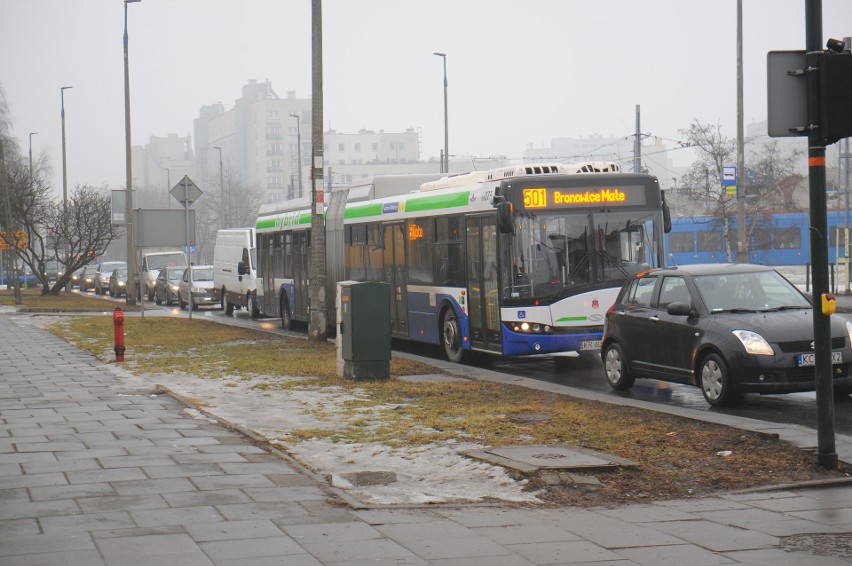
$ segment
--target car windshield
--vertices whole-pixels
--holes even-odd
[[[102,264],[101,271],[108,273],[117,268],[121,266],[124,266],[124,262],[110,262]]]
[[[719,274],[696,276],[695,281],[710,312],[741,311],[760,311],[810,308],[811,305],[807,299],[796,287],[775,271]]]
[[[127,274],[127,269],[126,267],[124,268],[120,268],[116,270],[114,272],[117,278],[126,278]]]
[[[213,281],[213,270],[211,266],[206,268],[194,268],[192,271],[192,275],[193,281]]]

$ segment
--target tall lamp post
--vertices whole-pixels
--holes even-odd
[[[125,219],[127,246],[127,257],[128,279],[126,298],[126,305],[136,305],[136,298],[138,283],[137,264],[133,236],[133,223],[132,219],[133,203],[131,155],[131,133],[129,67],[127,15],[127,7],[128,3],[138,2],[142,0],[124,0],[124,31],[123,40],[125,111],[126,178],[126,194]]]
[[[298,166],[299,198],[303,198],[303,184],[302,161],[301,129],[300,126],[300,115],[296,113],[290,113],[290,117],[296,119],[297,123],[297,160]]]
[[[443,60],[443,76],[444,104],[444,152],[442,168],[443,168],[443,173],[449,173],[448,133],[448,119],[447,74],[446,53],[434,52],[433,54],[442,58]]]
[[[67,207],[67,178],[66,155],[66,135],[65,120],[64,97],[64,91],[73,88],[73,86],[65,86],[60,88],[61,94],[61,123],[62,145],[62,169],[63,191],[63,212]]]
[[[38,134],[38,132],[29,132],[29,165],[30,179],[30,183],[32,183],[34,176],[33,170],[32,155],[32,136]],[[64,141],[64,125],[63,127],[63,143]]]
[[[220,199],[223,205],[224,212],[223,219],[226,219],[229,215],[229,208],[230,202],[226,202],[225,197],[225,193],[223,179],[223,171],[222,150],[220,146],[215,146],[212,148],[218,150],[219,154],[220,184]],[[226,228],[229,227],[229,222],[225,220],[225,226],[222,227]]]

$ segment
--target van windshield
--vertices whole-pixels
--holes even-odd
[[[148,270],[159,270],[164,267],[179,266],[186,266],[186,260],[185,255],[181,252],[176,252],[172,254],[163,254],[147,256],[147,266]]]

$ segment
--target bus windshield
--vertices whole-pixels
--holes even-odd
[[[530,299],[555,298],[564,291],[577,290],[582,287],[601,284],[619,284],[633,273],[656,266],[656,247],[651,213],[611,212],[589,212],[566,214],[560,211],[543,213],[517,213],[515,219],[515,231],[510,248],[507,265],[511,267],[510,284],[503,286],[503,299]]]

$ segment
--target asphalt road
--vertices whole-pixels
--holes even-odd
[[[601,360],[597,355],[586,354],[571,360],[558,369],[551,358],[518,360],[497,358],[485,355],[467,356],[465,363],[510,374],[602,392],[616,397],[625,396],[651,403],[664,404],[735,415],[771,422],[801,425],[813,429],[817,429],[817,406],[815,393],[801,393],[782,395],[745,395],[741,404],[727,408],[713,408],[707,404],[698,388],[640,378],[629,392],[615,392],[610,389],[605,379]],[[229,318],[218,308],[202,307],[193,313],[193,317],[206,318],[248,328],[261,327],[265,330],[283,334],[306,334],[307,328],[296,325],[293,331],[281,331],[280,320],[269,318],[252,320],[244,310],[238,310]],[[837,434],[852,435],[852,397],[835,400],[835,430]],[[420,344],[394,341],[395,349],[429,357],[440,356],[438,348]],[[145,302],[146,313],[154,316],[165,315],[188,315],[177,307],[158,307],[152,302]],[[105,300],[124,304],[124,299],[112,299],[105,295]],[[86,295],[95,296],[92,291]],[[816,434],[813,441],[816,447]]]

